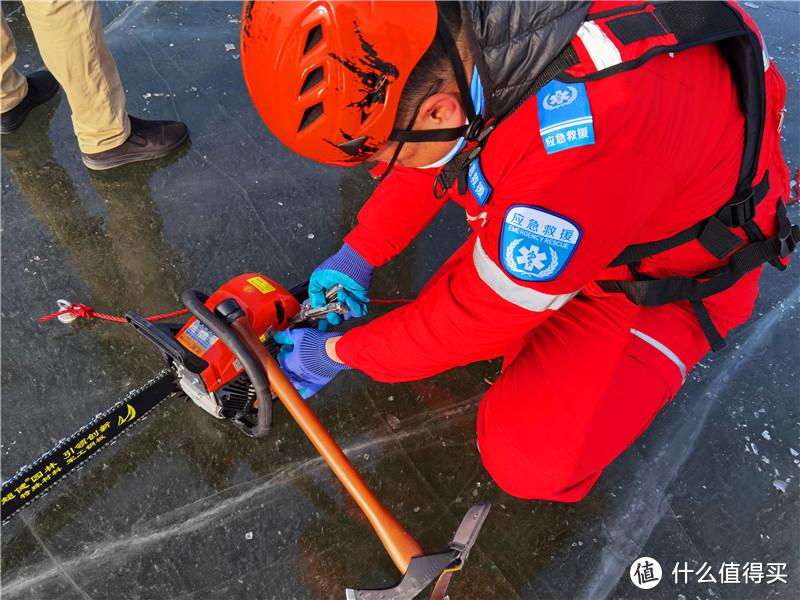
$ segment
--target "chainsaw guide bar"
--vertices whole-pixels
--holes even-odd
[[[120,435],[144,419],[149,412],[174,392],[179,391],[178,377],[173,369],[165,369],[141,387],[130,392],[126,397],[104,412],[98,414],[95,418],[69,437],[62,439],[56,446],[28,465],[23,466],[13,477],[2,483],[2,524],[6,523],[11,517],[38,498],[43,496],[71,472],[79,469],[103,449],[113,444]]]

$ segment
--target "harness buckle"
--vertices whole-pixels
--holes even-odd
[[[787,229],[786,233],[781,232],[778,236],[780,243],[780,258],[783,259],[787,258],[796,248],[798,243],[798,238],[800,238],[800,229],[796,225],[788,228]]]
[[[754,189],[751,187],[736,195],[717,212],[716,217],[725,224],[728,228],[736,228],[741,227],[753,220],[755,216],[757,203],[755,197]]]
[[[467,125],[466,131],[464,136],[467,141],[473,141],[477,140],[484,127],[484,122],[483,118],[478,114],[473,121]]]

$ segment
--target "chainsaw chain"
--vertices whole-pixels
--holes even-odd
[[[96,415],[92,420],[70,436],[61,439],[55,447],[43,453],[40,457],[28,464],[21,467],[15,475],[2,483],[3,495],[6,489],[11,489],[26,478],[39,463],[44,464],[49,458],[70,447],[73,442],[102,423],[111,413],[130,402],[149,388],[170,376],[175,377],[173,369],[164,369],[142,386],[130,392],[121,400],[103,412]],[[112,437],[108,438],[89,455],[78,464],[66,470],[51,484],[42,492],[38,494],[32,494],[28,500],[10,513],[2,515],[2,525],[6,524],[10,518],[39,498],[44,497],[64,479],[68,473],[81,469],[104,449],[113,445],[119,437],[141,421],[145,419],[152,409],[170,394],[166,394],[162,399],[158,401],[145,411],[137,414],[135,418],[128,425],[121,429]]]

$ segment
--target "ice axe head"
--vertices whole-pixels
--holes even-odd
[[[413,557],[400,582],[392,588],[377,590],[361,590],[347,589],[346,594],[347,600],[409,600],[416,597],[433,581],[437,581],[430,600],[443,600],[452,574],[462,568],[492,505],[487,502],[472,506],[459,526],[445,551]]]

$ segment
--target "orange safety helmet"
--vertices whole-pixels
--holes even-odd
[[[348,166],[364,161],[384,144],[392,131],[401,94],[411,72],[433,41],[437,28],[437,10],[435,2],[305,0],[307,1],[246,1],[243,11],[241,33],[242,63],[246,83],[257,110],[273,134],[292,150],[306,157],[331,165]]]

